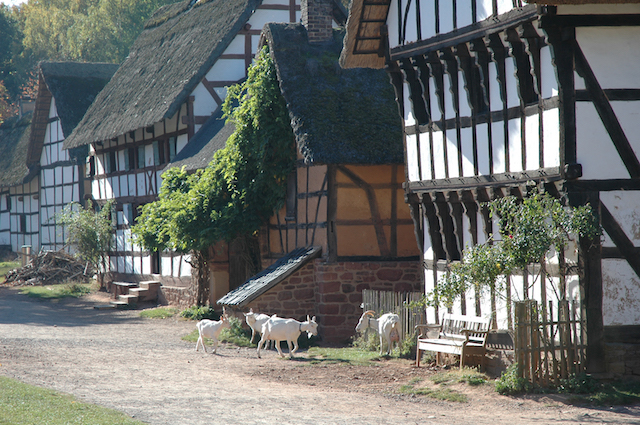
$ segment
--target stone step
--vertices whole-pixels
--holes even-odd
[[[117,305],[113,304],[113,301],[112,303],[99,305],[94,306],[94,309],[99,310],[116,309],[117,307]]]
[[[129,304],[123,301],[110,301],[110,305],[114,306],[111,308],[125,308],[129,306]]]
[[[138,300],[138,295],[132,294],[124,294],[118,296],[118,301],[124,302],[126,305],[136,304]]]

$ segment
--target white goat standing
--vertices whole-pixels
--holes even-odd
[[[284,357],[280,345],[281,341],[287,341],[289,349],[289,354],[291,358],[298,349],[298,338],[302,332],[307,332],[310,339],[312,335],[317,335],[317,328],[316,317],[310,318],[307,316],[306,322],[300,322],[296,320],[280,318],[274,315],[262,326],[262,336],[257,348],[258,359],[260,356],[261,348],[267,340],[271,340],[275,341],[277,350],[281,357]],[[292,350],[292,342],[294,347]]]
[[[245,317],[246,322],[251,329],[252,330],[252,334],[250,342],[252,343],[254,342],[254,338],[257,332],[260,336],[262,332],[262,326],[271,318],[268,315],[259,313],[254,313],[252,309],[250,309],[249,313],[243,313]]]
[[[387,342],[387,349],[386,354],[389,355],[392,349],[392,345],[394,341],[399,342],[401,333],[400,330],[400,319],[398,315],[393,313],[388,313],[384,314],[377,319],[373,318],[374,312],[372,309],[363,313],[356,327],[356,332],[363,332],[370,327],[378,332],[380,340],[380,354],[383,355],[383,342]]]
[[[213,349],[212,354],[216,353],[218,345],[218,336],[223,328],[230,328],[230,323],[226,316],[223,315],[220,321],[216,321],[205,319],[199,321],[196,326],[199,333],[199,337],[196,344],[196,351],[198,351],[199,344],[201,344],[205,353],[207,352],[204,342],[205,337],[213,340]]]

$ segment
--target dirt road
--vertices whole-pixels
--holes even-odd
[[[414,369],[409,361],[386,362],[377,367],[356,367],[340,365],[312,365],[302,360],[280,360],[272,350],[258,360],[254,349],[240,349],[221,346],[218,355],[195,353],[193,344],[180,339],[195,328],[195,323],[176,319],[152,320],[138,318],[139,311],[94,310],[92,299],[49,301],[35,301],[17,294],[15,289],[0,287],[0,374],[28,383],[72,394],[84,401],[116,409],[147,423],[160,425],[195,424],[250,424],[267,423],[290,424],[498,424],[510,422],[516,424],[598,424],[603,423],[640,424],[640,406],[599,410],[569,406],[549,397],[513,398],[499,396],[489,388],[459,388],[469,395],[469,403],[450,403],[398,394],[397,388],[414,377],[430,374],[428,368]]]

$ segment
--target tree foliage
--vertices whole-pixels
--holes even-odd
[[[448,306],[452,305],[455,299],[473,286],[479,291],[504,289],[507,276],[516,270],[525,270],[530,264],[543,263],[551,251],[558,252],[564,259],[564,251],[570,242],[578,237],[591,241],[602,234],[598,219],[589,205],[574,207],[563,206],[561,200],[551,197],[548,193],[533,189],[527,198],[519,199],[513,196],[498,199],[488,203],[492,217],[498,217],[499,233],[497,238],[492,237],[485,243],[464,249],[461,261],[450,265],[447,273],[429,295],[428,303],[435,306],[441,302]]]
[[[101,287],[103,283],[102,277],[105,270],[108,253],[111,247],[114,230],[112,223],[112,209],[113,201],[108,201],[97,213],[90,205],[86,208],[75,202],[66,205],[64,209],[55,216],[57,224],[65,227],[67,238],[66,242],[75,247],[77,257],[89,263],[98,274]]]
[[[0,81],[3,81],[12,102],[16,102],[37,62],[44,60],[83,61],[121,63],[126,57],[131,46],[142,30],[145,22],[158,7],[175,2],[173,0],[29,0],[20,6],[12,7],[0,5]]]
[[[198,268],[205,267],[206,251],[220,241],[231,241],[237,238],[252,238],[275,211],[282,207],[285,199],[287,175],[293,170],[295,155],[293,136],[286,104],[280,92],[275,67],[268,52],[265,48],[258,55],[254,64],[249,68],[246,81],[229,88],[224,107],[226,119],[235,125],[235,130],[228,140],[225,147],[217,152],[209,165],[204,169],[191,174],[177,168],[171,169],[164,173],[158,200],[143,206],[132,231],[139,243],[145,248],[155,251],[169,248],[181,252],[193,252],[198,254]]]

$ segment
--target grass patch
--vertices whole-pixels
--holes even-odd
[[[4,283],[6,276],[6,275],[9,271],[17,268],[21,266],[21,262],[17,261],[3,261],[5,262],[0,262],[0,278]]]
[[[311,361],[312,364],[324,364],[341,363],[350,365],[365,366],[369,366],[373,365],[375,361],[379,360],[381,356],[376,352],[368,351],[352,347],[340,348],[316,347],[310,347],[307,352],[307,356]]]
[[[0,376],[0,423],[17,425],[28,424],[47,424],[51,425],[64,424],[81,424],[85,425],[100,424],[142,424],[142,422],[134,420],[120,412],[76,401],[73,397],[37,387],[21,383],[15,380]]]
[[[93,288],[93,284],[85,284],[74,282],[71,283],[52,285],[22,287],[19,292],[30,297],[46,300],[57,299],[69,297],[73,297],[77,298],[92,292]]]
[[[219,320],[220,317],[211,306],[192,306],[180,312],[180,316],[186,319],[199,321],[205,319],[215,320]]]
[[[177,308],[165,307],[157,307],[159,308],[147,309],[140,312],[140,317],[144,318],[155,319],[164,319],[172,317],[179,313],[179,311]]]
[[[486,375],[473,369],[465,368],[461,370],[454,370],[437,373],[429,379],[436,384],[446,385],[448,384],[463,383],[474,386],[481,385],[487,382],[488,379]]]

